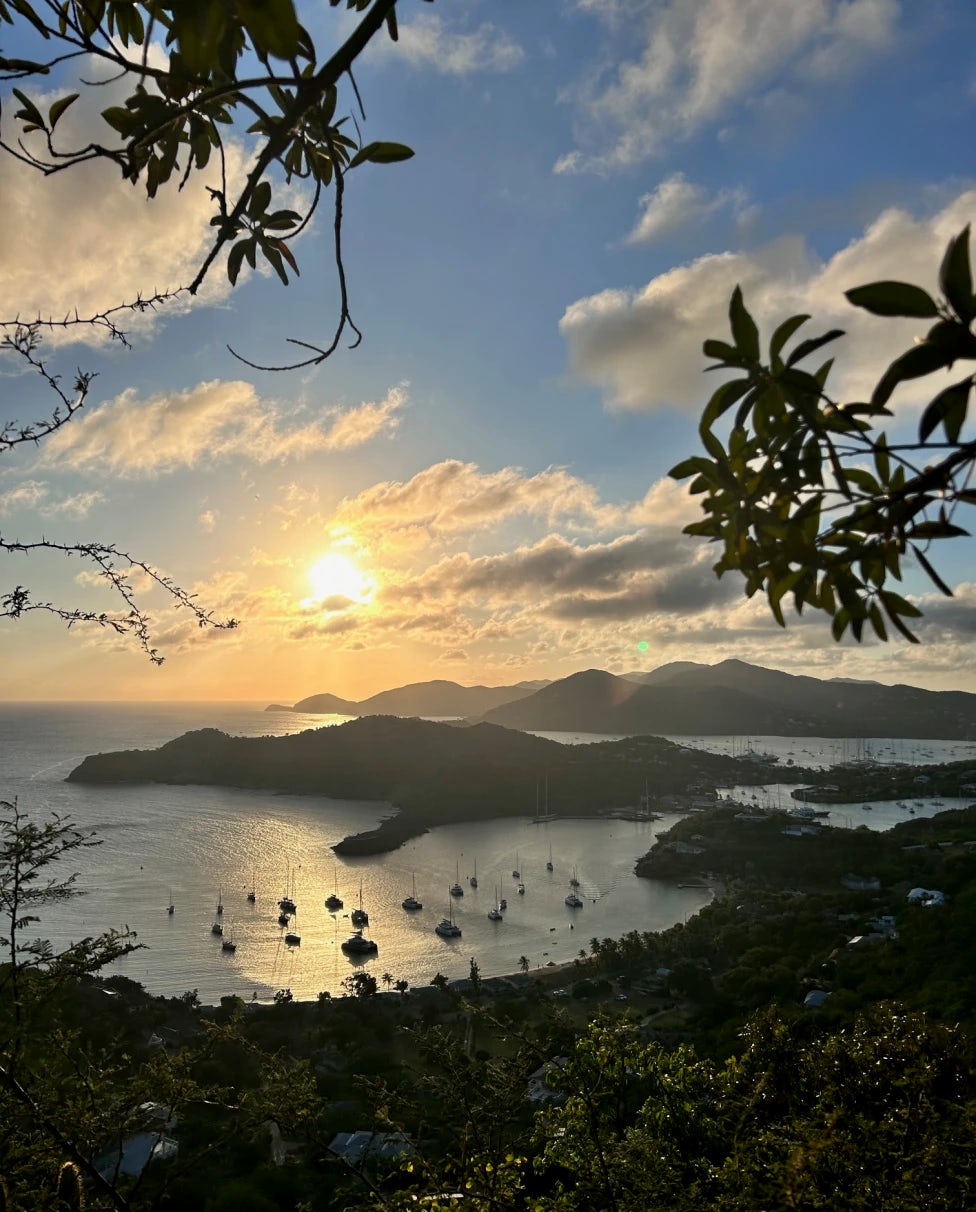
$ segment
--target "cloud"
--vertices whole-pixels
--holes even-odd
[[[844,298],[846,288],[892,277],[937,291],[936,273],[947,243],[976,214],[976,191],[968,190],[931,217],[917,218],[902,209],[888,208],[856,239],[825,262],[818,258],[801,236],[785,237],[755,251],[711,254],[663,273],[638,290],[610,289],[570,304],[559,323],[576,377],[600,385],[610,407],[643,412],[667,408],[698,414],[715,385],[703,376],[702,340],[712,337],[728,339],[727,299],[738,284],[766,339],[775,325],[793,313],[809,313],[813,318],[805,331],[811,334],[837,326],[848,334],[832,348],[838,360],[830,383],[841,399],[866,399],[885,365],[905,349],[926,325],[920,321],[880,319],[849,305]],[[912,405],[919,398],[916,384],[898,390],[894,401]],[[928,391],[939,376],[924,382]]]
[[[134,186],[122,179],[116,166],[97,159],[46,177],[9,154],[0,158],[0,191],[5,217],[0,229],[0,316],[13,317],[87,315],[146,294],[190,283],[215,234],[210,222],[215,207],[206,187],[221,188],[221,168],[218,156],[181,191],[172,180],[149,202],[142,184]],[[116,139],[97,115],[100,109],[123,103],[132,81],[123,79],[103,83],[95,99],[86,94],[66,112],[57,127],[58,147],[84,147],[94,139]],[[230,288],[219,261],[196,297],[181,296],[157,314],[172,314],[226,297]],[[245,167],[245,149],[231,139],[225,143],[226,169],[230,183],[242,178]],[[51,341],[92,341],[108,339],[104,331],[81,327],[50,334]],[[128,330],[152,325],[156,312],[125,314],[119,322]],[[87,79],[98,79],[105,67],[86,60],[80,72]],[[64,91],[35,97],[42,109]],[[12,132],[5,121],[4,130],[8,138]]]
[[[854,70],[866,57],[881,53],[893,43],[900,8],[898,0],[708,0],[666,0],[661,4],[641,6],[632,19],[633,34],[642,44],[641,54],[614,65],[611,75],[599,74],[576,90],[578,109],[577,135],[584,148],[600,148],[590,153],[578,148],[558,159],[555,172],[608,171],[634,165],[660,150],[667,140],[687,138],[721,119],[736,104],[759,95],[782,78],[822,82]],[[625,13],[623,5],[587,4],[618,24]]]
[[[613,524],[619,517],[618,509],[601,504],[594,487],[561,468],[552,468],[527,476],[519,468],[507,467],[495,472],[482,472],[475,463],[447,460],[422,470],[408,481],[384,481],[340,502],[330,521],[338,529],[348,528],[369,531],[423,527],[427,533],[447,534],[491,527],[505,519],[522,513],[550,519],[577,519],[589,526]]]
[[[710,196],[706,188],[688,181],[680,171],[664,179],[652,192],[641,197],[640,204],[642,210],[634,227],[625,240],[629,244],[650,243],[683,227],[699,222],[728,205],[738,212],[742,212],[746,199],[743,190],[721,190]]]
[[[201,528],[205,533],[213,533],[216,527],[219,511],[209,509],[202,512],[199,516],[199,520]]]
[[[43,481],[28,480],[14,488],[0,494],[0,517],[22,512],[36,513],[44,517],[66,516],[73,519],[84,518],[94,506],[105,499],[103,494],[96,490],[83,491],[66,497],[50,499],[50,486]]]
[[[302,457],[312,453],[342,451],[395,428],[407,397],[403,387],[392,388],[381,402],[368,402],[346,411],[327,409],[319,419],[308,422],[273,402],[261,399],[252,384],[242,381],[207,381],[181,393],[167,393],[141,400],[133,388],[75,419],[48,439],[37,466],[131,477],[153,475],[236,457],[259,463]]]
[[[451,29],[438,14],[420,14],[412,21],[399,24],[399,41],[394,44],[386,41],[375,52],[387,58],[405,59],[412,67],[427,68],[447,75],[466,75],[477,72],[510,72],[519,67],[525,58],[522,48],[506,33],[490,23],[483,23],[471,32],[462,32]]]

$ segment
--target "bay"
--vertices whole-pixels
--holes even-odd
[[[32,817],[57,812],[96,834],[102,845],[75,856],[81,896],[46,911],[37,931],[58,947],[84,936],[127,925],[145,947],[114,967],[156,994],[175,995],[194,988],[206,1003],[229,993],[265,1001],[286,987],[298,998],[342,992],[342,981],[362,962],[348,960],[339,946],[351,929],[348,915],[362,897],[380,953],[365,963],[373,974],[425,985],[438,971],[453,980],[467,975],[472,956],[485,977],[517,971],[524,955],[532,969],[570,961],[595,938],[666,928],[698,911],[710,892],[636,878],[633,864],[678,817],[669,814],[656,822],[573,820],[541,824],[510,818],[437,828],[388,855],[337,861],[330,847],[348,833],[375,826],[392,805],[197,786],[132,785],[96,787],[64,782],[66,774],[90,752],[155,747],[192,728],[215,727],[237,736],[280,735],[342,722],[344,717],[265,712],[263,703],[40,703],[0,704],[0,799],[15,798]],[[976,755],[973,743],[787,738],[673,737],[678,743],[730,753],[750,748],[779,754],[784,767],[781,787],[726,789],[738,798],[770,805],[789,798],[788,764],[825,765],[863,755],[882,760],[950,761]],[[831,807],[832,823],[887,828],[906,812],[880,803],[872,813],[855,804]],[[466,895],[452,904],[463,937],[452,941],[438,937],[432,928],[449,910],[448,888],[458,874]],[[278,920],[277,899],[293,888],[301,946],[287,946]],[[224,902],[223,929],[238,945],[235,953],[225,953],[211,931],[218,897]],[[585,907],[572,911],[563,904],[575,869]],[[509,903],[502,923],[487,920],[496,887]],[[400,905],[415,880],[423,910],[409,915]],[[591,734],[548,733],[566,744],[609,739]],[[335,887],[346,904],[338,914],[328,914],[323,900]],[[516,864],[526,886],[524,897],[517,894]],[[919,815],[942,810],[926,803]],[[555,871],[545,870],[551,847]],[[467,882],[477,866],[478,888]],[[256,904],[246,901],[253,881]],[[171,895],[176,912],[165,913]]]
[[[0,704],[0,798],[14,798],[34,817],[57,811],[103,843],[76,856],[80,897],[46,910],[37,931],[56,946],[115,927],[128,926],[146,947],[113,967],[158,994],[175,995],[194,988],[206,1003],[229,993],[264,1000],[286,987],[298,998],[342,992],[342,982],[356,966],[339,948],[351,929],[347,914],[358,903],[360,886],[379,954],[366,962],[373,973],[424,985],[438,972],[453,980],[467,975],[472,956],[485,976],[516,972],[524,955],[532,969],[572,960],[594,938],[665,928],[697,911],[711,895],[705,889],[681,889],[634,876],[634,863],[677,818],[671,815],[656,822],[556,821],[544,826],[513,818],[437,828],[388,855],[337,861],[330,847],[349,832],[371,827],[392,810],[390,805],[195,786],[131,785],[99,787],[63,782],[68,772],[88,753],[157,746],[187,730],[211,726],[236,735],[280,735],[322,724],[322,717],[263,712],[263,705],[235,703]],[[448,888],[458,873],[466,895],[453,905],[463,937],[444,941],[432,929],[448,911]],[[276,902],[293,883],[301,946],[286,946]],[[236,953],[225,953],[211,932],[218,895],[224,905],[223,929],[237,944]],[[563,904],[575,868],[585,908],[573,911]],[[503,923],[488,921],[496,885],[509,902]],[[409,915],[400,905],[415,879],[423,910]],[[336,886],[345,903],[342,913],[328,914],[323,900]],[[527,891],[520,897],[512,872],[518,863]],[[246,899],[253,880],[257,898],[253,907]],[[478,889],[467,883],[477,863]],[[555,871],[545,870],[551,847]],[[176,912],[165,913],[171,894]]]

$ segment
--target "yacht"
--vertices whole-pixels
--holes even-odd
[[[340,945],[341,950],[347,954],[354,955],[369,955],[378,953],[378,946],[375,941],[364,936],[361,929],[355,931],[346,939]]]
[[[369,913],[362,908],[362,883],[361,881],[359,893],[359,906],[351,912],[350,917],[353,926],[359,929],[369,924]]]
[[[283,910],[278,917],[278,924],[282,926],[288,926],[290,922],[290,915]]]
[[[248,903],[252,904],[252,905],[256,903],[256,893],[254,876],[254,872],[252,868],[252,880],[251,887],[246,898]]]
[[[293,946],[301,945],[301,937],[296,931],[290,931],[285,934],[284,940],[286,945]]]
[[[334,885],[333,892],[326,897],[324,903],[326,908],[331,912],[335,912],[344,908],[344,901],[338,896],[337,889],[337,869],[334,869]]]
[[[456,879],[454,883],[450,888],[450,895],[456,898],[463,897],[464,893],[464,890],[459,881],[459,862],[456,866]]]
[[[218,917],[222,915],[223,913],[222,895],[221,890],[219,890],[215,912]]]
[[[503,920],[498,894],[498,888],[496,885],[495,892],[495,902],[486,915],[492,921],[499,921]]]
[[[554,867],[552,856],[552,848],[550,843],[549,852],[549,857],[546,863],[546,870],[553,873]]]
[[[498,901],[498,906],[499,910],[503,911],[507,909],[507,900],[505,897],[501,897]]]
[[[172,895],[172,891],[170,891],[169,902],[167,908],[167,914],[171,916],[175,914],[175,906]]]
[[[435,927],[435,932],[442,937],[449,938],[461,937],[462,932],[460,927],[455,923],[453,913],[453,905],[449,898],[448,907],[448,916],[440,921]]]
[[[513,878],[517,880],[521,879],[518,857],[518,851],[516,854],[516,863],[513,869],[512,874]]]
[[[525,895],[525,887],[524,883],[520,882],[517,887],[517,891],[518,895]]]
[[[221,945],[222,951],[225,952],[232,953],[236,951],[236,943],[231,938],[223,937]]]
[[[215,921],[212,926],[211,933],[216,936],[222,936],[223,932],[223,927],[219,922]]]
[[[474,861],[474,869],[473,873],[469,878],[469,884],[472,888],[477,889],[478,885],[476,858]]]
[[[412,893],[405,898],[402,902],[402,909],[409,911],[414,911],[421,910],[423,906],[416,896],[416,883],[414,874],[413,881]]]

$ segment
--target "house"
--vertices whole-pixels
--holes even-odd
[[[151,1161],[167,1161],[178,1154],[178,1142],[169,1135],[176,1123],[169,1110],[159,1104],[146,1101],[137,1108],[135,1114],[152,1125],[147,1129],[123,1138],[118,1145],[105,1150],[94,1159],[94,1165],[99,1174],[108,1181],[113,1182],[120,1176],[139,1177]]]
[[[360,1167],[368,1161],[382,1160],[387,1161],[417,1153],[415,1145],[405,1133],[399,1132],[386,1133],[360,1130],[351,1133],[343,1132],[337,1134],[328,1146],[329,1152],[345,1161],[353,1167]]]
[[[525,1097],[527,1101],[540,1103],[549,1101],[556,1102],[563,1102],[566,1096],[550,1087],[547,1080],[552,1074],[554,1069],[563,1070],[567,1063],[567,1058],[563,1056],[557,1056],[549,1060],[528,1076],[527,1081],[527,1088]]]
[[[907,900],[911,903],[926,907],[940,906],[945,904],[945,895],[942,891],[936,890],[929,890],[919,887],[911,889],[907,896]]]
[[[803,1007],[807,1009],[820,1009],[829,997],[831,992],[818,988],[809,990],[803,1002]]]

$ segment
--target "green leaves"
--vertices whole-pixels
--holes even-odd
[[[936,318],[939,314],[937,305],[928,293],[919,287],[897,281],[880,281],[846,291],[845,296],[853,305],[876,315],[893,317]]]
[[[895,358],[882,374],[868,402],[838,403],[827,394],[831,360],[811,374],[799,364],[844,334],[835,329],[788,346],[810,317],[796,314],[777,325],[769,342],[768,365],[761,361],[758,329],[737,286],[728,305],[732,342],[706,339],[702,351],[714,362],[707,369],[734,373],[711,396],[699,420],[704,454],[679,462],[671,471],[700,501],[703,516],[684,530],[718,545],[715,574],[740,573],[747,597],[764,591],[774,620],[785,626],[785,605],[791,600],[797,613],[809,607],[829,616],[834,638],[876,636],[885,642],[894,631],[910,642],[918,642],[908,624],[922,616],[918,606],[890,586],[902,578],[904,557],[910,552],[918,567],[943,594],[952,591],[925,553],[933,542],[969,534],[957,512],[976,503],[976,440],[964,438],[976,362],[976,337],[969,326],[976,318],[967,227],[950,242],[938,276],[944,297],[936,300],[918,286],[883,280],[847,291],[849,302],[882,317],[933,320],[923,338]],[[917,443],[895,442],[879,427],[880,418],[892,415],[887,405],[897,387],[965,362],[969,373],[936,393],[920,414]]]
[[[412,158],[415,154],[413,150],[405,145],[393,142],[372,142],[361,148],[353,157],[348,167],[353,168],[364,162],[383,163],[394,163]]]
[[[973,295],[973,287],[969,249],[969,224],[949,243],[939,271],[940,286],[954,312],[963,324],[968,326],[976,316],[976,300]]]

